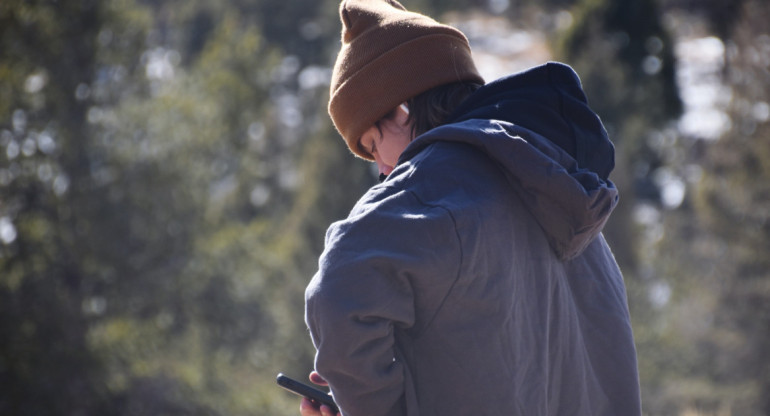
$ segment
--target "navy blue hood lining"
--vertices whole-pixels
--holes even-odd
[[[614,167],[614,148],[600,119],[589,107],[578,76],[572,68],[556,61],[545,64],[489,83],[479,89],[461,104],[448,118],[447,123],[454,123],[472,119],[481,119],[506,121],[538,133],[558,146],[574,158],[579,167],[594,172],[603,180],[607,180]]]
[[[618,191],[608,177],[614,166],[614,149],[599,118],[588,106],[577,75],[569,66],[556,63],[549,63],[486,85],[468,98],[458,109],[450,122],[431,130],[415,139],[401,154],[399,165],[406,164],[434,142],[448,142],[468,144],[482,151],[500,166],[509,179],[513,190],[517,193],[544,230],[551,246],[561,260],[569,260],[579,255],[601,231],[618,201]]]

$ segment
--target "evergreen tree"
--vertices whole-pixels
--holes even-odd
[[[651,133],[677,118],[681,111],[681,104],[677,92],[674,73],[673,44],[668,33],[661,25],[661,14],[654,0],[585,0],[578,3],[573,12],[576,21],[557,43],[557,55],[576,68],[592,107],[601,117],[616,146],[617,168],[613,178],[621,190],[621,203],[609,223],[606,233],[624,270],[631,272],[637,267],[635,242],[636,238],[631,215],[637,199],[660,204],[659,192],[651,175],[661,163],[660,156],[648,145],[648,138]]]
[[[264,10],[274,2],[202,1],[10,2],[0,4],[0,147],[0,383],[8,394],[0,396],[1,414],[255,414],[296,414],[296,398],[278,394],[273,379],[278,370],[301,376],[311,368],[312,348],[303,323],[303,291],[315,268],[325,229],[331,221],[343,217],[373,178],[366,164],[350,158],[325,114],[330,58],[339,35],[336,3],[294,2],[279,19]]]
[[[731,30],[714,29],[726,46],[721,82],[731,98],[726,109],[731,121],[729,129],[714,141],[682,135],[670,139],[666,150],[670,157],[665,168],[687,182],[689,191],[680,207],[661,212],[662,224],[658,236],[645,257],[651,275],[670,290],[670,299],[657,307],[657,313],[643,327],[656,352],[646,363],[646,410],[652,414],[704,414],[759,415],[768,413],[768,379],[770,372],[767,363],[770,293],[767,289],[767,253],[770,248],[770,234],[767,227],[768,211],[769,118],[766,63],[770,61],[770,52],[765,23],[770,11],[762,1],[749,1],[730,13],[736,20],[730,24]],[[697,16],[718,14],[718,7],[712,10],[686,10]],[[698,7],[719,6],[718,2],[706,2]]]
[[[620,201],[604,232],[624,273],[639,359],[643,403],[656,402],[662,380],[661,365],[665,368],[672,356],[660,353],[661,337],[654,326],[659,314],[650,295],[656,290],[657,281],[651,278],[650,259],[642,242],[650,231],[637,224],[635,218],[644,203],[658,209],[665,208],[655,176],[658,169],[665,165],[666,157],[654,147],[652,138],[663,136],[668,124],[679,116],[682,107],[677,90],[674,71],[673,41],[662,24],[662,13],[656,0],[584,0],[576,3],[572,11],[574,23],[556,43],[557,56],[574,67],[580,75],[589,103],[602,119],[616,147],[616,168],[611,177],[620,190]]]
[[[706,375],[715,387],[717,400],[712,406],[719,408],[728,408],[734,414],[757,415],[770,413],[770,283],[770,260],[767,255],[770,250],[770,109],[769,75],[767,70],[770,59],[770,39],[766,32],[770,11],[770,5],[762,1],[748,1],[743,4],[730,37],[725,79],[733,94],[728,110],[733,127],[719,140],[709,147],[703,165],[704,174],[698,189],[696,211],[701,223],[713,237],[720,250],[711,253],[720,260],[713,263],[715,274],[720,278],[712,332],[705,335],[702,340],[710,370]]]
[[[4,153],[0,160],[0,223],[2,238],[0,249],[0,384],[5,393],[0,397],[0,414],[57,414],[66,409],[88,413],[108,412],[108,394],[104,388],[101,360],[88,347],[88,329],[90,318],[82,311],[90,306],[100,310],[101,304],[95,296],[103,276],[102,259],[82,240],[97,224],[86,222],[86,217],[99,216],[101,207],[93,204],[93,197],[99,190],[99,156],[88,152],[93,139],[88,127],[89,103],[76,93],[82,84],[96,78],[98,65],[95,51],[104,18],[102,5],[94,2],[70,2],[66,3],[9,1],[0,6],[0,74],[1,78],[0,137]]]

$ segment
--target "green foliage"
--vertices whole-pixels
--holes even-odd
[[[312,366],[313,350],[303,322],[303,290],[316,268],[327,224],[345,216],[357,197],[375,181],[369,165],[353,158],[325,115],[329,70],[339,40],[338,1],[211,0],[7,1],[0,2],[0,383],[0,414],[138,414],[205,415],[296,414],[297,399],[278,391],[273,380],[279,370],[302,378]],[[609,126],[620,151],[615,179],[625,194],[607,232],[627,276],[647,408],[653,414],[675,414],[690,410],[756,415],[768,407],[767,357],[768,293],[768,137],[766,76],[767,37],[758,36],[768,16],[763,2],[747,0],[731,34],[732,131],[705,151],[694,145],[685,149],[703,173],[699,186],[678,210],[664,212],[662,237],[632,221],[640,200],[657,204],[657,190],[648,191],[652,172],[661,167],[680,172],[649,139],[680,111],[673,75],[672,43],[651,0],[617,1],[585,0],[574,8],[575,25],[560,43],[562,56],[581,73],[589,97]],[[431,14],[491,7],[491,2],[414,0],[404,6]],[[664,276],[670,279],[671,301],[658,305],[648,296]],[[570,4],[555,0],[548,7]]]
[[[311,250],[303,240],[286,244],[286,226],[303,229],[305,221],[292,209],[297,183],[286,176],[296,163],[305,143],[295,138],[314,134],[313,125],[287,129],[279,111],[316,111],[322,96],[317,90],[297,91],[295,77],[294,61],[264,41],[265,35],[247,10],[219,2],[141,3],[118,1],[71,4],[15,2],[2,4],[3,46],[0,57],[3,104],[0,115],[4,156],[0,161],[2,242],[0,246],[0,309],[1,314],[0,383],[12,393],[0,398],[1,414],[56,414],[80,411],[87,414],[253,414],[256,408],[268,414],[294,414],[297,400],[277,394],[273,379],[278,370],[300,375],[309,370],[312,350],[302,320],[302,293],[317,253],[319,233]],[[279,108],[270,102],[277,97],[292,108]],[[331,205],[322,212],[343,215]],[[320,215],[317,219],[327,224],[331,219]]]
[[[89,252],[88,243],[98,244],[98,240],[82,241],[81,237],[98,224],[84,222],[81,215],[89,215],[99,210],[91,202],[93,178],[88,174],[87,151],[90,141],[86,132],[86,107],[75,99],[74,92],[82,77],[94,75],[95,57],[93,45],[99,31],[98,18],[102,10],[95,4],[71,4],[7,2],[1,7],[0,24],[3,28],[3,46],[0,50],[3,83],[2,129],[0,133],[5,153],[0,165],[3,186],[0,190],[0,219],[3,223],[3,244],[0,248],[0,311],[3,341],[0,345],[0,383],[12,391],[0,398],[0,412],[7,414],[55,414],[58,409],[81,409],[89,413],[104,407],[106,391],[100,384],[102,364],[96,355],[86,347],[89,318],[82,313],[86,300],[98,284],[103,265],[97,253]]]
[[[600,115],[617,147],[617,168],[613,176],[620,189],[628,190],[622,195],[621,202],[608,227],[606,234],[613,246],[621,266],[630,273],[637,267],[636,235],[631,218],[637,197],[659,203],[659,192],[651,175],[661,164],[661,157],[647,144],[651,129],[660,129],[680,114],[681,108],[674,77],[673,42],[662,26],[660,12],[654,0],[615,1],[611,0],[583,0],[573,8],[574,23],[556,42],[557,55],[573,66],[579,74],[592,108]]]
[[[690,192],[682,205],[675,210],[662,212],[662,223],[658,235],[644,252],[643,261],[647,266],[647,280],[671,288],[671,298],[635,325],[640,350],[646,409],[651,414],[702,414],[753,415],[767,414],[770,368],[766,365],[770,343],[767,334],[770,299],[767,252],[770,248],[768,181],[770,163],[768,119],[767,63],[770,57],[765,26],[770,10],[764,2],[749,1],[737,12],[735,28],[726,37],[729,45],[721,81],[730,91],[731,99],[726,109],[731,121],[731,128],[718,140],[711,142],[688,137],[676,137],[667,151],[681,156],[669,158],[667,168],[684,178],[689,175]]]
[[[760,414],[763,403],[756,398],[763,397],[768,371],[766,366],[743,367],[749,362],[766,362],[767,340],[758,334],[768,327],[764,309],[767,303],[765,255],[768,249],[766,223],[766,179],[767,143],[763,138],[722,139],[709,150],[709,158],[703,160],[698,145],[671,132],[667,124],[682,112],[674,76],[673,40],[663,28],[657,3],[651,0],[618,1],[608,0],[585,0],[573,10],[575,23],[558,43],[560,54],[579,71],[590,102],[605,122],[618,148],[618,168],[612,177],[623,192],[622,201],[605,232],[625,273],[637,345],[644,406],[649,414]],[[686,202],[672,212],[664,205],[654,177],[664,170],[685,177],[688,166],[700,166],[704,171],[697,205]],[[755,87],[768,82],[757,73],[754,80],[742,75],[748,90],[767,90]],[[634,218],[641,213],[648,216],[655,211],[661,220],[635,225]],[[656,146],[655,136],[677,144],[673,146]],[[751,96],[748,103],[767,102],[767,97]],[[741,125],[746,115],[732,114],[733,122]],[[735,71],[748,76],[745,67]],[[748,32],[757,35],[758,26]]]
[[[559,47],[559,55],[564,57],[578,68],[587,91],[597,112],[612,126],[628,118],[628,112],[643,113],[645,121],[658,125],[677,117],[681,111],[681,103],[678,96],[674,76],[673,42],[661,23],[661,14],[655,0],[614,1],[610,0],[586,0],[579,3],[575,11],[575,23],[562,38]]]
[[[555,41],[557,55],[575,68],[579,74],[591,106],[599,114],[616,146],[617,167],[612,178],[622,191],[621,200],[605,232],[625,273],[629,276],[629,292],[642,294],[647,291],[646,283],[633,280],[639,273],[639,250],[637,242],[641,236],[639,230],[634,227],[632,217],[638,200],[647,200],[660,205],[659,192],[652,176],[655,171],[662,163],[661,156],[649,144],[648,136],[657,129],[663,129],[667,123],[679,116],[681,108],[674,77],[673,42],[661,23],[661,14],[654,0],[617,1],[613,0],[585,0],[577,3],[572,10],[574,24]],[[646,315],[644,296],[631,296],[631,306],[635,316]]]
[[[710,351],[709,358],[714,364],[709,378],[715,385],[713,391],[723,398],[718,404],[729,408],[736,414],[766,414],[770,408],[770,335],[767,330],[770,326],[770,260],[767,255],[770,250],[770,128],[768,113],[770,94],[765,87],[770,80],[766,65],[770,57],[770,39],[766,34],[757,36],[770,17],[770,7],[765,2],[749,1],[741,11],[739,20],[731,36],[735,49],[729,58],[727,75],[733,94],[729,112],[733,121],[731,130],[709,149],[703,164],[705,172],[696,196],[695,212],[715,240],[722,243],[718,268],[722,279],[715,309],[714,331],[702,338],[701,342]],[[744,386],[743,400],[731,400],[723,394],[734,385]]]

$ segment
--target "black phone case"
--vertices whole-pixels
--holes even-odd
[[[331,408],[335,413],[339,412],[338,408],[332,397],[330,395],[323,391],[293,379],[281,373],[277,375],[276,380],[277,384],[285,389],[301,396],[306,397],[317,402],[325,405]]]

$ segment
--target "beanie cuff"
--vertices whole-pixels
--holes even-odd
[[[429,34],[401,44],[372,61],[349,78],[332,93],[328,108],[331,118],[352,152],[361,158],[371,161],[372,157],[359,148],[358,141],[363,133],[400,104],[432,88],[449,83],[468,81],[483,84],[484,80],[478,73],[472,60],[470,49],[465,39],[452,34]]]

